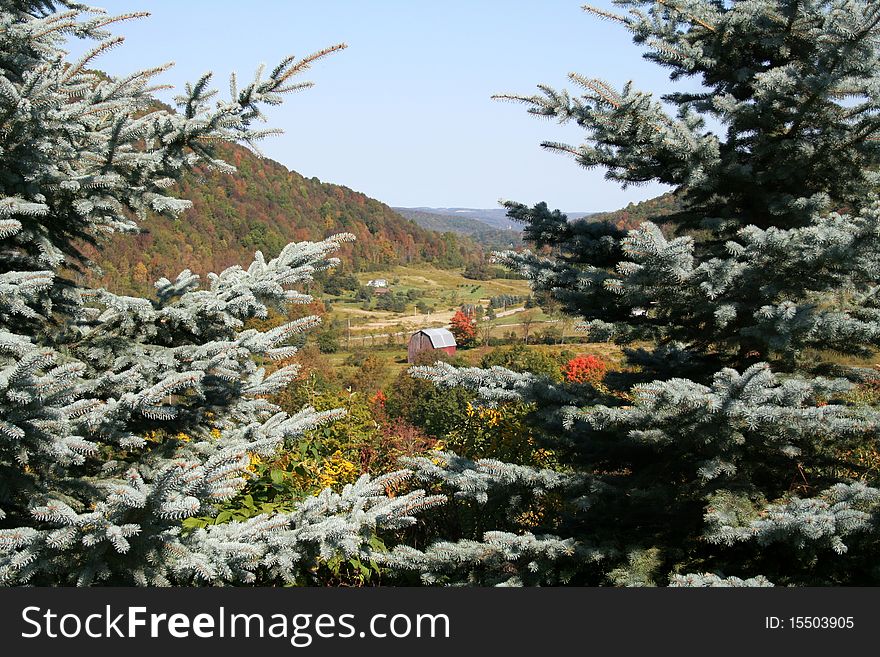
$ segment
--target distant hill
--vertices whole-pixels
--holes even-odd
[[[647,219],[655,219],[681,211],[683,206],[679,199],[672,193],[668,193],[637,203],[630,203],[624,208],[608,212],[595,213],[589,216],[589,221],[607,221],[622,229],[631,229],[635,228]]]
[[[513,227],[508,229],[495,228],[486,222],[462,214],[456,215],[441,214],[412,208],[394,207],[393,209],[404,217],[413,221],[423,228],[440,232],[450,232],[466,235],[486,249],[495,250],[514,248],[522,246],[521,233],[521,226],[512,221]]]
[[[422,207],[415,207],[411,208],[395,208],[399,211],[404,210],[417,211],[430,214],[440,215],[448,217],[459,217],[478,221],[498,229],[520,231],[521,226],[506,216],[507,210],[503,208],[480,209],[456,207],[444,208]],[[569,219],[576,219],[595,214],[590,212],[565,212]]]
[[[483,249],[466,235],[449,232],[441,234],[422,227],[392,210],[389,206],[343,186],[325,183],[315,178],[307,178],[270,159],[260,157],[238,145],[224,145],[220,156],[239,170],[235,176],[209,171],[186,176],[174,194],[192,201],[194,206],[175,220],[151,214],[141,225],[147,232],[138,236],[114,235],[99,253],[89,247],[83,250],[105,270],[103,276],[91,275],[91,282],[119,292],[149,293],[152,281],[162,276],[172,277],[185,267],[201,274],[251,262],[254,251],[262,250],[267,257],[274,257],[289,241],[318,240],[338,232],[352,232],[358,239],[339,252],[345,269],[362,272],[397,265],[429,263],[442,268],[460,268],[481,259]]]
[[[521,225],[506,216],[507,209],[502,208],[492,209],[416,207],[394,207],[395,211],[425,228],[442,232],[451,232],[468,236],[487,250],[495,250],[521,246]],[[681,203],[671,192],[637,203],[630,202],[625,208],[606,212],[564,212],[570,221],[582,219],[591,222],[607,221],[622,229],[633,229],[650,217],[656,219],[681,210]]]

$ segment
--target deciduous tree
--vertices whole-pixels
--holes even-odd
[[[450,321],[450,330],[454,336],[459,346],[467,346],[471,344],[475,341],[477,328],[474,318],[459,309],[452,317]]]

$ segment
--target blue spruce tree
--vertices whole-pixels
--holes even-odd
[[[447,387],[462,386],[478,393],[486,405],[529,402],[541,444],[552,449],[564,467],[558,472],[488,460],[471,462],[447,453],[440,464],[423,458],[410,463],[425,481],[442,481],[458,500],[510,510],[504,528],[416,549],[397,547],[388,559],[394,566],[423,572],[427,582],[703,586],[878,584],[878,399],[869,392],[880,376],[869,364],[880,343],[880,3],[863,0],[615,0],[625,15],[588,7],[587,11],[628,29],[649,59],[670,70],[672,79],[696,78],[703,90],[670,94],[659,100],[629,84],[618,90],[601,80],[571,75],[577,94],[541,86],[538,96],[499,96],[526,104],[530,114],[575,123],[587,132],[583,145],[545,144],[625,185],[656,181],[675,187],[678,209],[625,232],[603,222],[572,221],[545,205],[507,204],[510,216],[525,223],[525,236],[540,250],[497,254],[498,260],[529,278],[534,291],[559,301],[597,339],[612,338],[625,347],[629,365],[600,384],[555,384],[537,375],[493,369],[455,368],[447,364],[416,368],[415,375]],[[528,532],[520,519],[529,510]]]
[[[245,328],[244,321],[265,316],[269,307],[311,300],[294,288],[335,263],[332,253],[351,236],[342,234],[317,243],[290,244],[271,260],[258,253],[249,268],[232,267],[201,282],[190,270],[157,282],[154,299],[126,297],[76,285],[75,270],[87,265],[78,248],[114,231],[134,232],[146,211],[178,216],[190,204],[168,193],[181,174],[196,167],[235,170],[216,156],[214,144],[231,141],[249,144],[271,132],[254,127],[263,117],[260,108],[309,85],[297,77],[314,62],[345,46],[335,46],[302,59],[288,58],[242,87],[232,80],[229,99],[220,101],[208,74],[184,90],[175,111],[158,106],[150,94],[162,66],[113,79],[90,70],[93,60],[122,41],[107,31],[114,23],[143,15],[112,16],[69,0],[12,0],[0,6],[0,584],[174,584],[296,581],[320,560],[342,555],[369,559],[375,530],[411,525],[414,513],[443,500],[419,491],[388,496],[412,473],[402,471],[374,479],[365,476],[339,493],[328,490],[299,504],[293,512],[184,532],[182,519],[209,514],[241,489],[251,455],[264,455],[339,414],[306,408],[291,416],[267,401],[266,395],[288,384],[297,373],[293,363],[267,371],[255,359],[286,361],[297,351],[284,343],[319,322],[311,316],[262,332]],[[77,62],[67,62],[63,48],[66,38],[92,39],[97,45]]]

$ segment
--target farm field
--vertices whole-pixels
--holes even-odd
[[[450,293],[457,293],[460,302],[474,302],[479,299],[502,294],[522,295],[529,293],[528,281],[516,279],[494,279],[481,281],[465,278],[460,270],[441,269],[428,266],[399,266],[389,269],[357,274],[359,280],[364,284],[372,279],[383,278],[405,290],[411,287],[433,291],[430,297],[439,298],[448,297]]]
[[[406,342],[402,340],[392,346],[385,343],[365,347],[355,346],[350,349],[344,348],[332,354],[321,354],[320,365],[340,380],[351,380],[359,373],[366,358],[370,358],[371,389],[387,391],[401,373],[410,367],[407,361]],[[585,355],[593,355],[599,357],[612,369],[624,368],[624,355],[620,345],[602,342],[554,345],[536,344],[522,345],[527,351],[555,356],[564,351],[570,352],[572,356]],[[482,359],[497,349],[510,349],[510,344],[501,346],[481,346],[459,349],[456,353],[456,361],[463,365],[479,367]]]
[[[404,335],[420,328],[446,326],[455,312],[464,304],[488,306],[490,298],[504,295],[526,298],[529,294],[528,280],[494,279],[481,281],[465,278],[460,270],[440,269],[428,266],[413,266],[356,274],[362,286],[374,279],[386,279],[392,293],[412,295],[405,312],[393,312],[364,307],[364,303],[353,292],[343,296],[324,298],[332,304],[328,320],[345,326],[346,340],[352,344],[375,344],[380,339],[387,341],[389,333],[399,339]],[[516,314],[524,309],[522,302],[513,308],[498,311],[498,318],[492,323],[499,326],[517,324]],[[545,320],[549,318],[535,314],[532,320]],[[430,308],[430,312],[420,312],[418,306]],[[540,309],[534,309],[532,313],[540,313]]]

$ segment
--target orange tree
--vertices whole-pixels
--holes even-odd
[[[450,321],[450,330],[453,334],[459,346],[465,346],[473,343],[476,336],[476,325],[473,319],[462,311],[458,310],[453,316]]]
[[[592,354],[586,355],[579,355],[569,360],[563,369],[563,373],[566,381],[576,383],[597,383],[602,380],[606,372],[607,368],[603,360]]]

